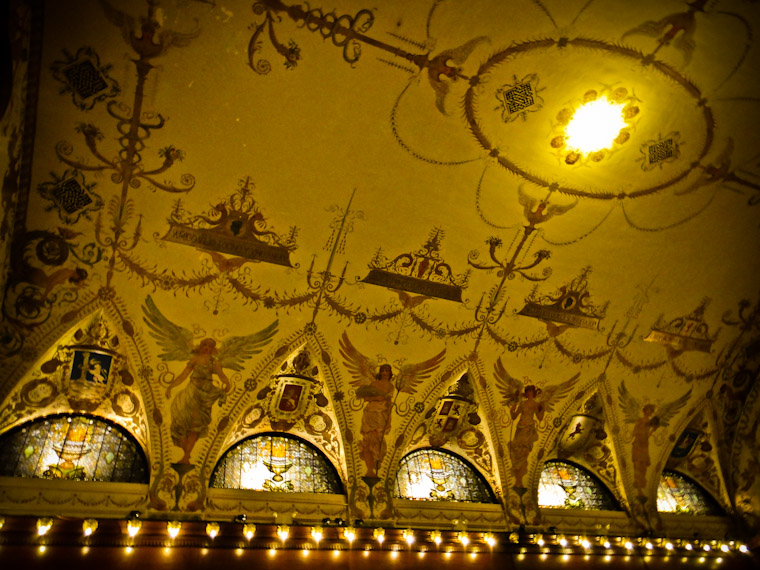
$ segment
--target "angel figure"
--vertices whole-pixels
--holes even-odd
[[[360,431],[362,438],[358,445],[360,457],[366,463],[366,477],[376,477],[378,468],[386,453],[385,435],[390,431],[391,412],[399,393],[414,394],[422,380],[428,378],[441,364],[445,355],[445,349],[430,359],[418,364],[407,364],[400,367],[395,379],[391,365],[386,363],[379,366],[369,358],[360,353],[352,344],[345,331],[340,340],[340,352],[344,359],[344,364],[353,378],[351,383],[356,389],[356,395],[366,402],[362,418]]]
[[[687,402],[691,395],[691,389],[685,394],[671,403],[658,406],[651,403],[642,404],[628,392],[623,381],[619,389],[619,402],[624,414],[624,422],[634,424],[633,431],[632,457],[634,477],[634,485],[640,497],[646,497],[646,474],[650,464],[649,449],[649,439],[658,427],[666,427],[676,414]],[[654,415],[655,411],[659,411],[658,415]]]
[[[171,398],[172,389],[182,385],[189,376],[191,381],[174,397],[171,406],[171,437],[174,444],[185,452],[179,463],[189,464],[192,450],[198,439],[206,436],[211,422],[212,407],[218,400],[221,404],[233,387],[225,373],[224,368],[238,372],[242,370],[245,361],[262,350],[264,346],[270,342],[277,331],[278,321],[252,335],[229,337],[218,349],[216,340],[207,337],[195,345],[191,331],[172,322],[163,315],[149,295],[143,308],[144,322],[149,326],[150,333],[164,351],[158,355],[163,361],[182,361],[187,363],[184,369],[171,381],[166,390],[166,399]],[[221,388],[214,381],[215,375],[221,383]]]
[[[496,385],[503,398],[502,403],[509,408],[512,421],[519,417],[516,423],[515,432],[508,446],[513,473],[516,480],[516,486],[521,488],[528,468],[528,459],[534,445],[538,439],[538,429],[537,422],[542,421],[546,413],[552,411],[554,404],[569,393],[579,376],[579,373],[563,383],[543,388],[539,388],[533,384],[527,385],[508,374],[499,357],[495,365],[495,373]]]

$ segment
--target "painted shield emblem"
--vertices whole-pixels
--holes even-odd
[[[298,417],[302,416],[309,400],[309,394],[310,380],[292,376],[282,376],[278,379],[278,383],[270,409],[273,417],[279,420],[293,420]]]
[[[595,417],[583,414],[575,414],[571,419],[566,426],[560,438],[560,448],[567,453],[574,453],[583,450],[588,444],[596,426],[599,420]]]

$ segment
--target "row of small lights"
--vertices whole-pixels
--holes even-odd
[[[690,552],[702,551],[709,553],[713,550],[724,553],[735,551],[745,554],[749,552],[747,545],[736,541],[690,541],[681,539],[672,541],[661,538],[651,538],[611,537],[599,536],[591,538],[579,535],[569,537],[561,534],[547,536],[540,534],[528,535],[528,542],[539,547],[557,546],[567,548],[576,545],[587,551],[599,546],[609,551],[615,546],[621,547],[630,554],[637,546],[650,553],[657,548],[664,548],[668,554],[680,549]],[[49,517],[42,517],[37,519],[36,527],[38,536],[43,536],[53,527],[53,519]],[[136,517],[132,517],[127,520],[127,534],[132,538],[137,536],[142,526],[142,520]],[[88,538],[98,529],[97,519],[87,518],[82,523],[83,535]],[[182,526],[181,521],[167,521],[167,532],[172,541],[179,536]],[[210,539],[214,540],[220,532],[220,523],[209,521],[206,525],[206,532]],[[246,522],[242,524],[244,537],[249,541],[255,536],[256,524]],[[286,525],[278,525],[276,532],[283,545],[290,536],[290,527]],[[349,526],[343,528],[343,538],[351,545],[356,538],[356,528]],[[324,535],[322,526],[316,526],[311,528],[311,536],[317,547]],[[411,548],[416,539],[414,530],[407,529],[402,532],[402,538]],[[470,535],[465,531],[456,533],[456,537],[466,550],[471,541]],[[385,539],[385,528],[374,528],[373,537],[381,547]],[[497,543],[495,535],[491,532],[483,533],[483,541],[492,549]],[[430,534],[430,538],[438,547],[442,542],[442,532],[434,529]],[[510,533],[509,540],[513,543],[520,543],[518,533]],[[0,516],[0,530],[4,526],[5,518]]]

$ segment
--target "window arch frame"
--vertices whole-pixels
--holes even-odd
[[[656,505],[658,514],[674,515],[705,516],[726,516],[725,511],[718,500],[698,482],[688,475],[674,469],[663,469],[660,475],[657,487]],[[667,475],[674,475],[688,485],[692,486],[693,490],[686,490],[686,493],[690,493],[695,492],[703,503],[703,506],[706,512],[700,513],[685,511],[661,511],[659,508],[659,492],[664,480]]]
[[[144,477],[140,480],[86,479],[81,479],[73,477],[56,477],[29,475],[2,475],[6,477],[47,480],[63,480],[78,481],[84,483],[109,483],[150,484],[150,463],[146,451],[135,436],[124,426],[113,420],[99,415],[83,412],[72,411],[70,412],[58,412],[47,415],[41,415],[17,425],[0,434],[0,460],[2,460],[2,445],[8,440],[24,430],[50,421],[68,418],[70,420],[77,418],[98,422],[115,431],[134,448],[135,456],[132,461],[131,474],[135,469],[135,463],[142,461]],[[38,461],[42,460],[44,449],[50,436],[48,431]],[[16,460],[13,470],[15,472],[21,459]],[[99,457],[103,453],[102,448],[103,442],[98,450]],[[68,429],[63,441],[68,442]],[[58,451],[59,459],[65,461]],[[26,439],[21,443],[22,447],[26,443]],[[117,467],[115,464],[113,472],[115,472]],[[35,466],[34,473],[39,469]],[[60,467],[55,466],[60,472]],[[96,469],[100,459],[96,463]],[[139,474],[139,464],[137,468]],[[22,448],[21,453],[25,452]]]
[[[247,436],[230,445],[220,456],[213,468],[209,480],[209,488],[253,492],[269,492],[265,489],[254,489],[242,487],[215,485],[220,468],[229,455],[248,442],[266,437],[287,439],[304,446],[317,458],[323,462],[329,475],[333,476],[336,487],[333,491],[326,492],[318,491],[286,491],[290,493],[310,493],[346,496],[346,486],[339,471],[325,453],[317,446],[303,437],[285,432],[266,431]]]
[[[559,511],[613,511],[618,512],[623,511],[620,501],[613,491],[595,474],[588,468],[570,460],[554,458],[545,461],[540,472],[539,477],[538,484],[536,488],[536,501],[540,509],[547,509]],[[601,491],[602,499],[608,501],[610,508],[598,508],[563,506],[553,506],[541,505],[539,497],[541,486],[541,481],[548,464],[556,464],[569,466],[580,471],[584,475]]]
[[[417,501],[427,501],[432,503],[447,502],[451,502],[477,504],[498,504],[498,500],[494,491],[484,475],[480,472],[474,464],[455,452],[439,447],[428,446],[415,449],[403,455],[399,461],[399,465],[394,478],[393,493],[393,497],[397,499]],[[448,500],[444,499],[412,497],[404,496],[401,494],[398,481],[405,463],[409,457],[427,451],[432,451],[452,458],[456,461],[460,462],[464,467],[479,483],[487,496],[487,500],[483,501],[462,499],[452,499]]]

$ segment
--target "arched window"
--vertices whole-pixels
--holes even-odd
[[[265,434],[254,436],[240,442],[228,450],[217,463],[211,478],[210,487],[254,490],[261,491],[327,493],[343,494],[343,488],[336,470],[322,453],[310,444],[294,437],[278,434]]]
[[[612,494],[596,477],[586,470],[569,462],[561,461],[549,461],[545,463],[540,479],[538,490],[538,503],[541,508],[552,508],[598,510],[620,510],[617,502]]]
[[[723,514],[721,509],[713,497],[692,480],[676,472],[667,470],[662,473],[657,493],[657,508],[658,512],[691,514],[696,515],[719,515]]]
[[[484,479],[469,463],[454,454],[439,449],[425,448],[410,452],[401,460],[395,483],[395,497],[407,499],[442,501],[457,501],[487,503],[496,503],[493,493]]]
[[[0,476],[97,481],[148,483],[148,474],[146,458],[138,443],[127,431],[116,424],[100,418],[77,414],[67,414],[41,418],[22,425],[0,436]]]

